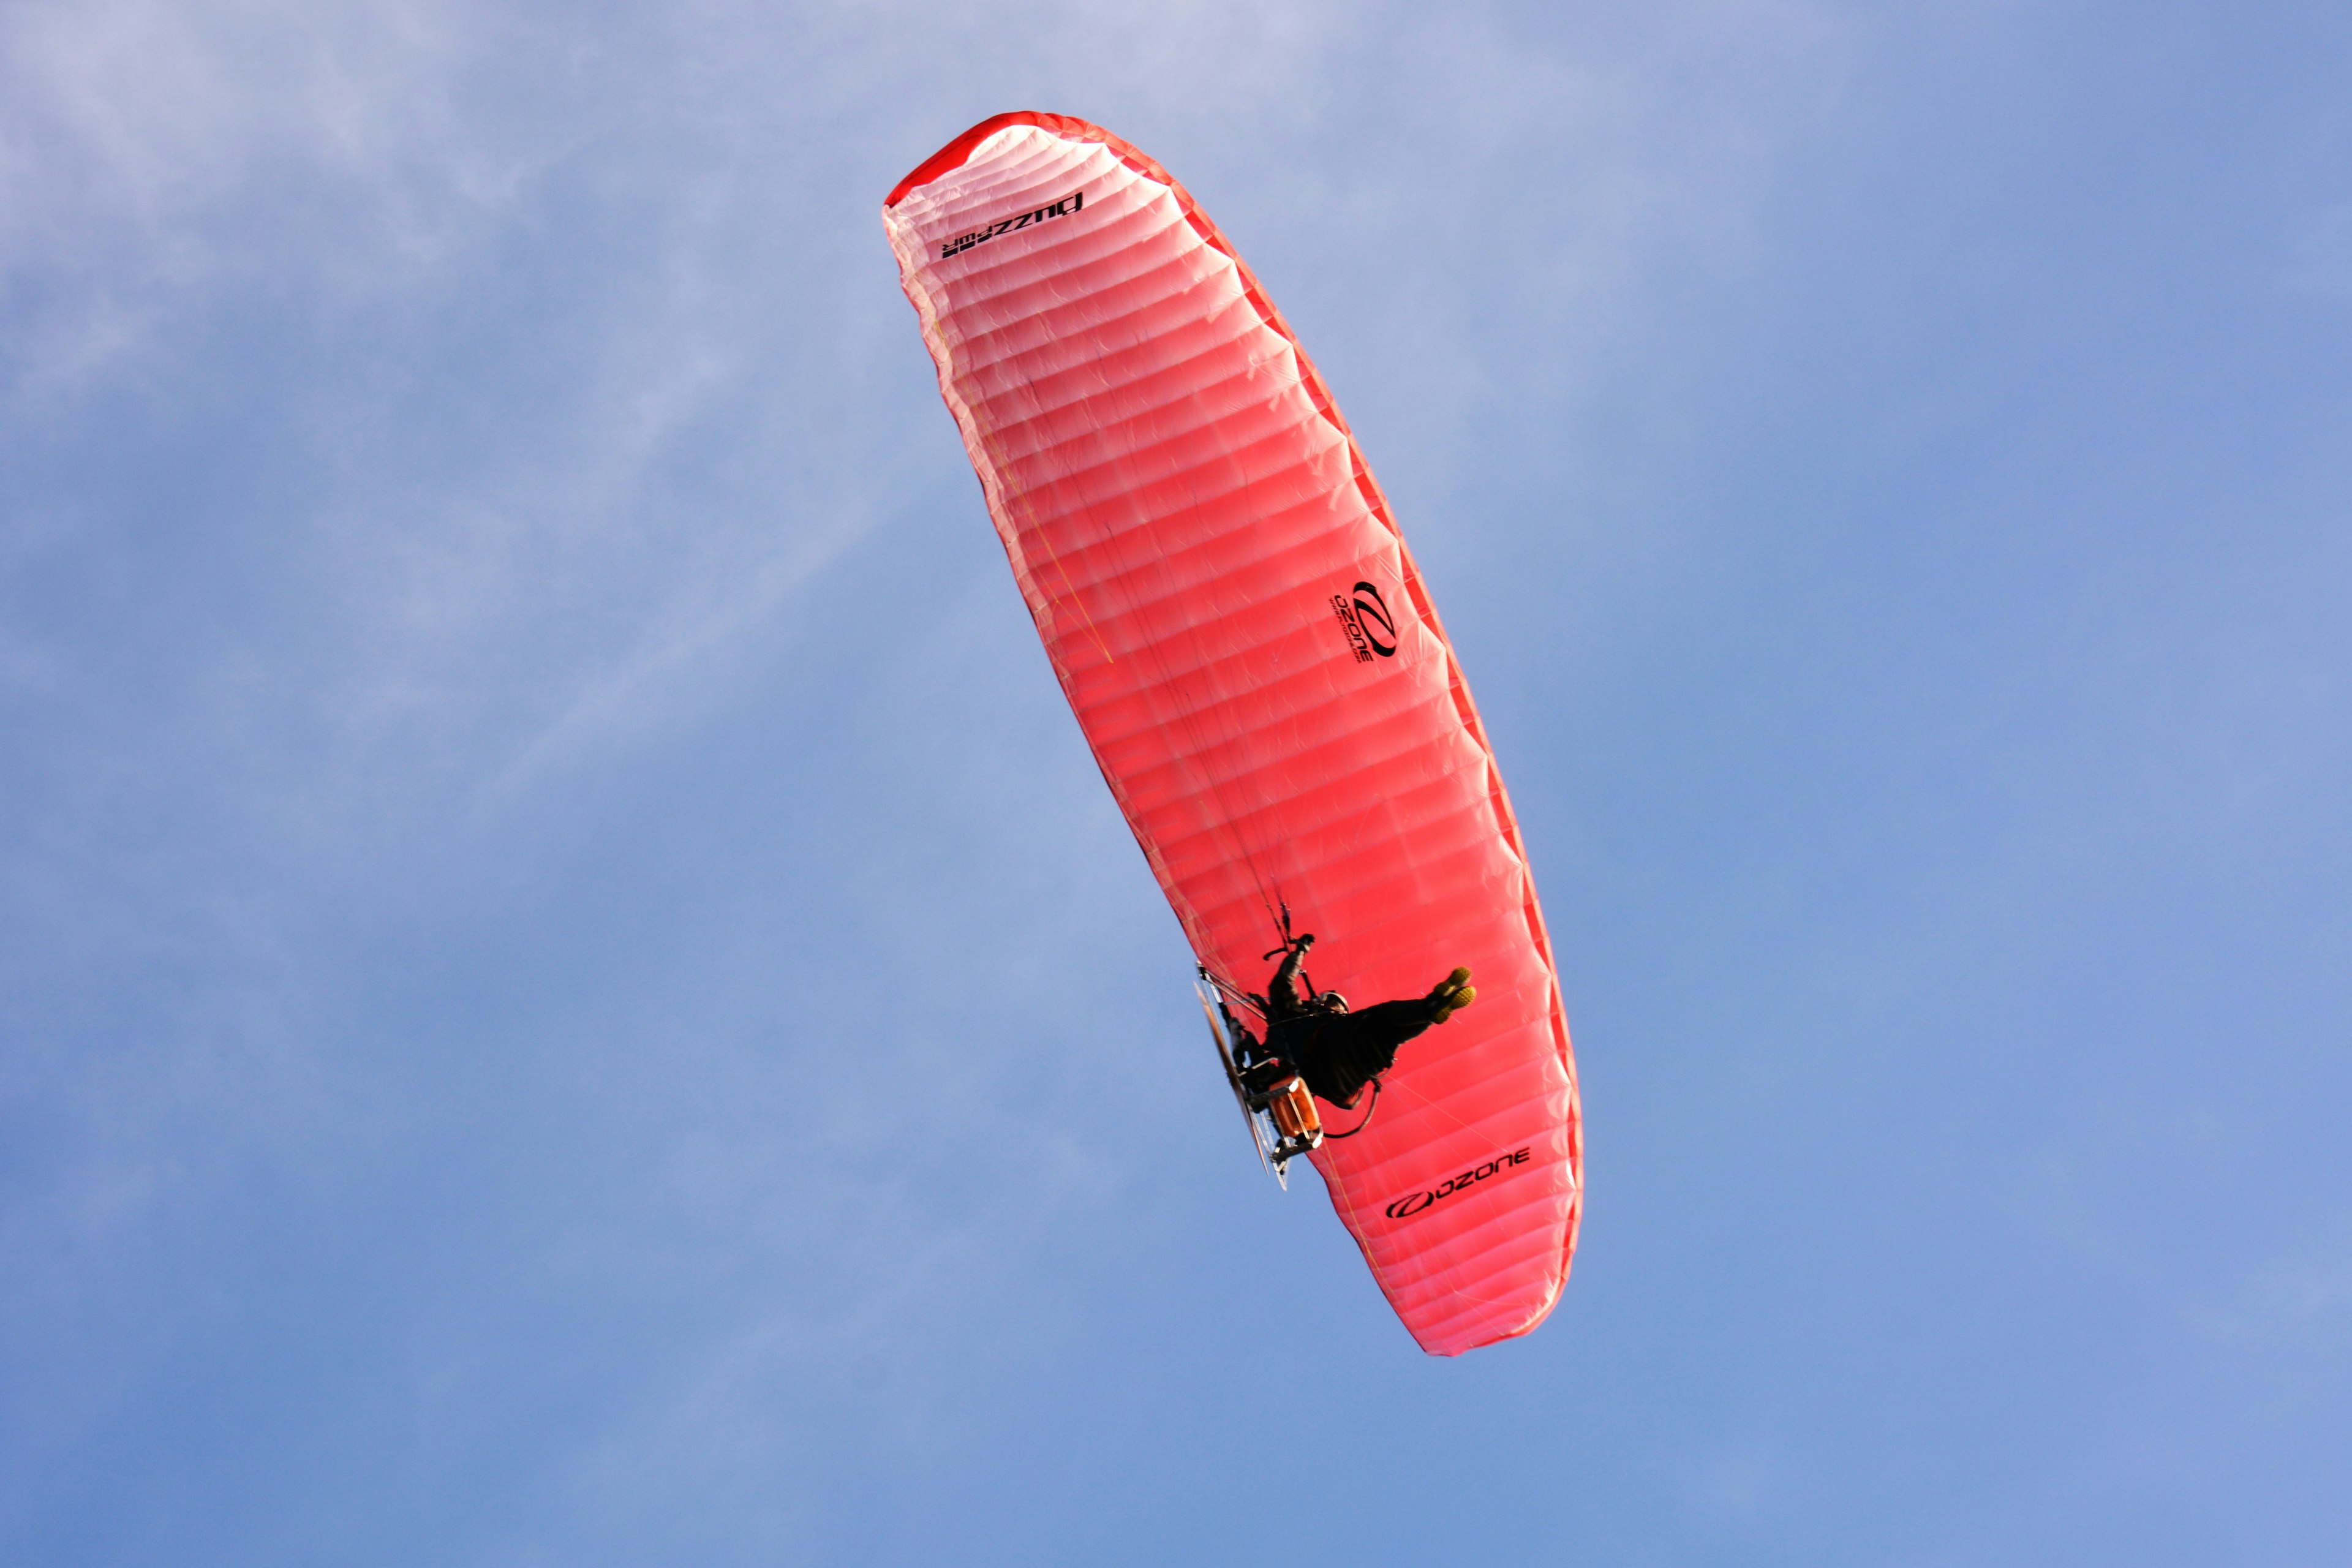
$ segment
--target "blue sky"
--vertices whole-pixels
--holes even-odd
[[[1364,5],[570,6],[28,0],[0,31],[0,1559],[49,1564],[848,1563],[2340,1563],[2352,1548],[2352,77],[2339,6]],[[1258,1173],[1192,1010],[1185,951],[1038,652],[897,283],[877,209],[896,178],[966,124],[1013,107],[1096,118],[1164,161],[1220,219],[1319,361],[1398,510],[1463,655],[1511,784],[1554,934],[1586,1092],[1590,1206],[1574,1278],[1534,1337],[1449,1363],[1413,1351],[1313,1184],[1284,1196]]]

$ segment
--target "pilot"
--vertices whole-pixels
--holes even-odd
[[[1262,1048],[1245,1036],[1250,1060],[1245,1080],[1261,1091],[1278,1080],[1284,1069],[1299,1075],[1317,1097],[1344,1109],[1353,1107],[1366,1084],[1391,1068],[1400,1047],[1475,1000],[1469,969],[1457,967],[1424,997],[1381,1003],[1358,1012],[1335,991],[1305,997],[1297,978],[1315,936],[1307,933],[1294,942],[1269,986],[1267,1037]]]

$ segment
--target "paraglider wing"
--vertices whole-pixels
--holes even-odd
[[[1205,970],[1234,991],[1263,990],[1286,907],[1299,931],[1318,933],[1312,979],[1362,1004],[1420,994],[1458,963],[1475,970],[1477,1004],[1402,1047],[1371,1126],[1311,1157],[1381,1288],[1422,1347],[1446,1355],[1528,1331],[1548,1313],[1565,1280],[1580,1216],[1580,1125],[1573,1062],[1550,951],[1512,810],[1461,671],[1385,501],[1322,381],[1232,246],[1164,169],[1103,129],[1068,117],[1017,112],[975,125],[909,174],[886,201],[884,223],[955,419],[1045,650],[1112,791]]]

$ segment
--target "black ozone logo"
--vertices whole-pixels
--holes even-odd
[[[1357,582],[1349,595],[1331,595],[1330,602],[1350,646],[1352,656],[1359,662],[1370,663],[1376,658],[1392,658],[1401,643],[1394,619],[1377,584],[1367,581]]]
[[[1352,604],[1360,626],[1374,652],[1381,657],[1391,657],[1396,652],[1398,641],[1393,620],[1377,586],[1369,581],[1354,584]]]
[[[1507,1174],[1527,1164],[1531,1160],[1531,1147],[1523,1147],[1508,1153],[1498,1155],[1467,1170],[1430,1189],[1412,1193],[1387,1205],[1384,1211],[1391,1219],[1402,1220],[1420,1215],[1442,1201],[1499,1174]]]

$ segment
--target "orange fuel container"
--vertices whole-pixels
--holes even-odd
[[[1312,1095],[1300,1078],[1292,1076],[1270,1090],[1268,1109],[1278,1130],[1287,1138],[1304,1139],[1311,1143],[1319,1142],[1321,1132],[1319,1119]]]

